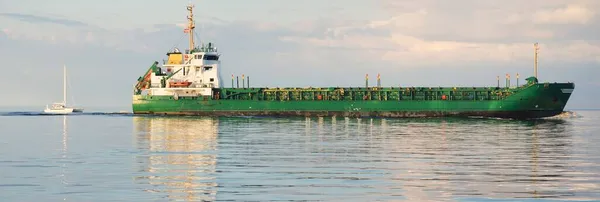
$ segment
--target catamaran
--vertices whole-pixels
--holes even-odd
[[[56,102],[51,104],[49,107],[47,104],[45,110],[44,108],[44,113],[53,114],[68,114],[76,112],[83,112],[83,108],[68,107],[67,103],[66,76],[66,64],[63,68],[63,101],[61,102]]]

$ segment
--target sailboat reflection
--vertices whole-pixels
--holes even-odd
[[[68,186],[69,183],[67,182],[66,175],[67,154],[67,148],[68,150],[67,143],[68,138],[67,125],[67,116],[65,115],[63,115],[63,122],[62,141],[62,152],[61,159],[62,157],[61,173],[61,181],[63,185]],[[64,200],[66,200],[66,194],[63,199]]]
[[[218,120],[208,118],[204,119],[171,118],[153,117],[133,117],[134,125],[134,134],[139,149],[149,153],[137,157],[137,162],[140,166],[143,177],[137,179],[142,183],[147,183],[153,187],[148,192],[166,193],[168,198],[174,200],[196,201],[201,200],[215,200],[217,183],[215,179],[217,134]]]

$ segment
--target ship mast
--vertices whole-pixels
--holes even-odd
[[[537,79],[538,77],[538,55],[539,47],[537,41],[534,45],[534,75]]]
[[[194,41],[194,33],[195,23],[193,17],[193,11],[194,5],[193,5],[190,3],[187,7],[188,12],[189,10],[188,21],[188,26],[186,29],[186,33],[189,33],[189,47],[190,53],[191,53],[195,46]]]

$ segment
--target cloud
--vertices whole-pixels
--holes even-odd
[[[54,18],[27,14],[13,13],[0,13],[0,17],[1,16],[22,21],[33,23],[45,23],[58,24],[68,26],[72,26],[76,27],[87,26],[87,24],[79,21],[64,19]]]
[[[507,1],[501,5],[491,2],[474,1],[452,2],[425,0],[417,2],[402,0],[384,0],[380,2],[382,9],[392,14],[386,17],[350,21],[333,18],[327,18],[283,24],[273,22],[227,21],[208,16],[206,21],[198,22],[196,31],[202,39],[209,38],[221,40],[227,44],[232,40],[277,52],[274,58],[303,57],[303,60],[317,62],[322,59],[314,56],[315,51],[322,56],[345,58],[355,61],[380,60],[405,66],[437,65],[443,63],[503,62],[530,61],[532,57],[532,44],[540,41],[546,61],[598,61],[600,34],[600,23],[594,14],[600,4],[584,0],[565,1],[553,0],[544,1],[543,7],[536,3],[524,4],[519,1]],[[8,37],[49,41],[55,43],[94,44],[121,50],[144,52],[162,51],[187,40],[182,31],[183,23],[175,23],[158,24],[127,30],[108,30],[91,26],[83,27],[59,26],[43,27],[33,24],[18,24],[7,32]],[[260,43],[256,43],[248,38],[261,38]],[[248,34],[263,35],[269,39]],[[225,39],[225,35],[235,39]],[[238,46],[237,49],[249,49]]]
[[[511,63],[516,61],[527,62],[533,58],[533,42],[540,42],[544,56],[544,61],[573,62],[587,61],[600,63],[597,55],[600,55],[600,39],[599,35],[600,23],[594,14],[600,7],[597,2],[584,0],[564,1],[552,0],[540,2],[545,4],[525,3],[518,1],[508,1],[499,6],[496,2],[482,1],[466,1],[454,2],[425,0],[421,1],[386,0],[381,2],[383,8],[392,14],[386,19],[373,19],[368,22],[349,26],[334,26],[330,27],[317,36],[290,36],[282,37],[283,41],[294,42],[307,48],[314,46],[332,51],[352,50],[352,52],[339,52],[349,57],[359,51],[363,51],[361,59],[382,60],[407,66],[414,66],[482,62],[498,62]]]
[[[587,24],[594,17],[595,13],[588,8],[581,5],[567,5],[566,7],[549,10],[543,10],[537,11],[533,17],[533,22],[541,24],[568,24],[572,23],[583,24]]]
[[[11,31],[7,28],[3,28],[1,31],[0,29],[1,33],[0,31],[0,36],[7,37],[8,37],[8,35],[10,32]]]
[[[394,31],[428,40],[446,40],[472,42],[487,42],[506,43],[527,42],[547,40],[580,40],[582,35],[573,36],[572,31],[583,33],[597,30],[600,25],[598,18],[594,13],[600,10],[600,1],[590,0],[531,0],[526,3],[514,0],[504,1],[501,5],[493,1],[466,1],[454,2],[425,0],[417,2],[412,2],[400,0],[384,0],[383,5],[392,14],[390,19],[410,13],[425,13],[421,15],[413,15],[409,17],[395,18],[405,23],[420,22],[421,26],[413,27],[391,26]],[[586,39],[598,39],[598,36],[588,35]]]
[[[591,81],[593,82],[588,82],[588,85],[593,86],[600,87],[600,82],[598,81]]]

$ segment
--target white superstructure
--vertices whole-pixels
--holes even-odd
[[[167,53],[168,59],[161,64],[157,64],[153,65],[144,77],[140,79],[135,90],[139,90],[141,94],[156,95],[171,95],[176,99],[181,96],[212,96],[212,89],[222,87],[222,81],[219,73],[220,69],[220,55],[212,43],[204,44],[200,46],[195,46],[194,39],[194,34],[193,5],[187,7],[189,14],[188,19],[189,23],[184,32],[189,34],[189,49],[182,53],[176,48],[172,51]]]

